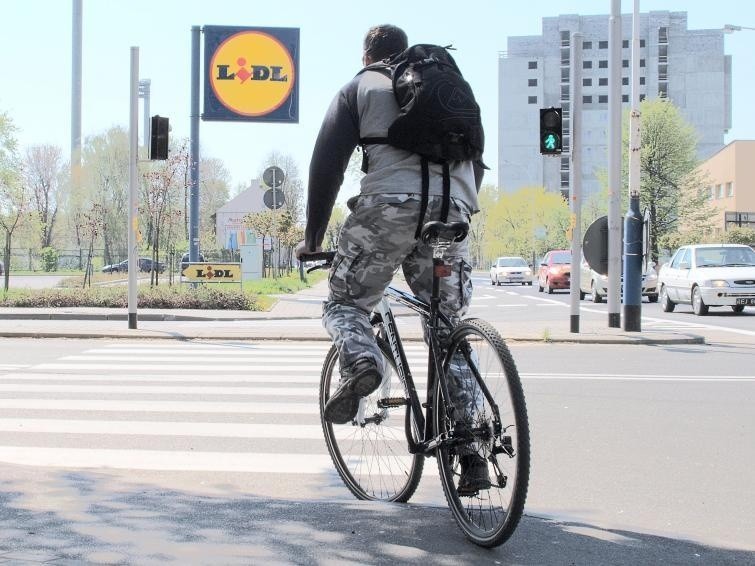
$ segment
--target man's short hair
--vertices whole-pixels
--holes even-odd
[[[364,55],[369,56],[372,61],[380,61],[404,51],[408,46],[408,41],[406,33],[401,29],[396,26],[385,24],[370,28],[365,36],[363,48]]]

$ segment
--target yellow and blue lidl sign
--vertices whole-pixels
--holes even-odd
[[[298,122],[298,80],[299,28],[268,28],[221,26],[205,26],[205,74],[203,119],[221,121],[253,121]]]

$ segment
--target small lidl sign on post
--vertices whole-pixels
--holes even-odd
[[[194,283],[198,282],[211,283],[241,283],[241,263],[221,263],[203,262],[201,263],[189,263],[186,268],[182,270],[181,274],[184,282],[190,282]]]
[[[205,26],[203,30],[205,37],[205,74],[203,119],[213,121],[247,121],[298,122],[298,78],[299,28],[268,28],[221,26]]]

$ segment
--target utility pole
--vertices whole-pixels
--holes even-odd
[[[572,231],[571,246],[570,303],[570,332],[579,334],[580,318],[580,286],[581,242],[582,238],[581,229],[581,208],[582,204],[581,187],[582,176],[581,165],[581,118],[582,106],[581,91],[582,33],[573,33],[571,44],[572,53],[571,68],[571,89],[572,93],[570,110],[570,155],[571,167],[570,199]]]
[[[608,145],[609,198],[608,209],[608,327],[620,328],[620,319],[621,253],[622,249],[621,232],[622,218],[620,210],[621,176],[621,151],[622,147],[621,122],[621,42],[621,0],[611,0],[611,14],[609,18],[609,92],[608,104],[609,112]]]
[[[138,153],[138,101],[139,47],[131,47],[130,90],[129,148],[129,212],[128,245],[128,329],[137,329],[137,277],[139,268],[137,243],[138,221],[137,173]]]
[[[643,262],[643,217],[640,211],[640,165],[641,131],[639,103],[639,0],[634,0],[632,31],[632,48],[631,52],[632,72],[629,154],[629,209],[625,216],[624,232],[625,236],[623,269],[624,273],[624,331],[641,331],[642,268]]]
[[[82,86],[82,54],[83,0],[73,0],[72,5],[72,80],[71,103],[71,174],[73,186],[78,187],[80,180],[81,154],[81,136]]]
[[[200,118],[199,113],[200,102],[199,98],[200,90],[200,35],[201,31],[199,26],[192,26],[191,31],[191,83],[190,134],[190,197],[189,240],[189,262],[199,262],[199,122]]]

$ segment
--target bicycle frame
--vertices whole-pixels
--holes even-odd
[[[437,333],[440,323],[449,329],[453,326],[450,321],[440,310],[440,280],[446,267],[441,258],[434,258],[433,289],[429,305],[411,294],[390,286],[386,290],[383,297],[374,310],[373,322],[382,321],[381,336],[389,344],[397,375],[405,383],[409,398],[410,415],[406,418],[412,418],[420,441],[415,443],[412,436],[407,433],[410,453],[432,454],[441,443],[449,441],[447,437],[439,437],[433,427],[434,417],[433,393],[438,379],[444,399],[451,399],[445,377],[442,352]],[[423,411],[390,304],[388,300],[393,300],[408,307],[419,315],[424,323],[429,351],[426,400]],[[464,357],[472,369],[475,378],[495,414],[498,428],[500,426],[500,418],[497,406],[467,351]],[[450,403],[446,406],[450,420],[453,416],[454,406]]]

